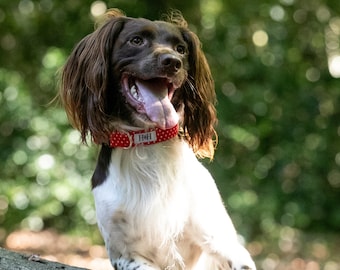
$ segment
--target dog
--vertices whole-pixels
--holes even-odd
[[[216,98],[212,76],[198,37],[188,29],[187,23],[179,12],[172,12],[165,20],[153,21],[142,18],[127,17],[118,8],[107,11],[103,20],[94,32],[82,39],[74,48],[62,70],[60,95],[70,122],[81,132],[81,140],[85,143],[90,139],[101,146],[97,164],[92,179],[92,186],[99,228],[104,240],[111,263],[116,270],[172,270],[257,269],[248,251],[240,244],[233,224],[225,209],[213,178],[197,158],[213,158],[215,143],[216,112],[215,107]]]

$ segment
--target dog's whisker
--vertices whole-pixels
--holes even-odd
[[[188,76],[188,77],[185,81],[185,82],[184,86],[185,90],[192,92],[194,98],[196,98],[196,94],[198,94],[198,92],[193,81],[195,80],[190,76]]]

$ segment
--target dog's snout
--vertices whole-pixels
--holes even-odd
[[[182,61],[177,57],[171,54],[163,54],[159,56],[159,62],[161,67],[167,69],[168,72],[177,72],[182,66]]]

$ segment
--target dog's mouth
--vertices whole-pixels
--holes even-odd
[[[165,77],[146,79],[137,78],[129,74],[123,74],[122,79],[122,86],[124,94],[128,103],[139,113],[146,115],[151,122],[155,123],[160,128],[164,129],[173,127],[178,123],[179,117],[171,102],[175,90],[180,87],[170,79]]]

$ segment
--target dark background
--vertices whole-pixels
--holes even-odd
[[[97,230],[90,181],[98,149],[95,145],[88,147],[80,144],[78,133],[71,128],[63,110],[57,102],[51,102],[57,94],[58,72],[76,43],[94,29],[95,13],[101,6],[121,8],[128,16],[156,19],[171,8],[180,9],[191,27],[200,37],[214,76],[218,98],[219,142],[215,158],[212,163],[204,161],[216,180],[232,219],[257,260],[264,265],[268,261],[291,260],[298,257],[317,261],[324,269],[333,270],[329,262],[339,262],[339,252],[340,235],[340,81],[340,2],[336,0],[269,0],[265,1],[199,0],[145,1],[127,0],[99,2],[74,0],[70,1],[34,0],[10,1],[0,0],[0,240],[2,244],[12,231],[25,229],[40,231],[52,228],[61,234],[86,235],[95,243],[103,243]],[[322,247],[323,253],[315,247]]]

